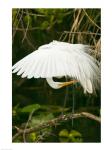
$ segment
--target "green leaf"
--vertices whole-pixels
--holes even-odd
[[[68,112],[66,111],[70,110],[70,108],[66,108],[56,105],[41,105],[41,109],[49,112],[55,113],[64,112]]]
[[[41,25],[41,29],[45,29],[49,27],[49,22],[48,21],[44,21]]]
[[[59,134],[60,137],[68,137],[69,135],[68,130],[66,129],[64,129],[60,131]]]
[[[75,130],[71,130],[70,135],[69,133],[69,137],[82,137],[81,133]]]
[[[75,130],[71,130],[71,132],[69,134],[69,141],[72,142],[83,142],[83,139],[81,133]]]
[[[24,108],[21,109],[21,112],[29,113],[33,111],[33,110],[37,110],[41,107],[40,106],[39,104],[32,104],[34,105],[29,105],[24,107]]]
[[[32,117],[31,124],[31,126],[39,125],[40,124],[53,119],[54,117],[52,113],[47,114],[49,113],[41,113],[40,115]]]
[[[30,141],[34,142],[35,141],[37,137],[36,133],[32,132],[34,133],[30,133],[29,137]]]
[[[24,18],[25,24],[31,27],[32,27],[32,17],[28,15],[27,14]]]

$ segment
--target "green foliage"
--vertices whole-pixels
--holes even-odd
[[[33,142],[37,140],[37,134],[34,132],[30,133],[28,136],[28,140],[31,142]]]
[[[65,109],[63,106],[55,105],[41,105],[41,110],[48,111],[46,112],[51,112],[55,114],[63,112],[66,112],[70,110],[69,106],[68,108],[66,107]]]
[[[100,61],[100,42],[101,40],[100,35],[101,31],[100,26],[100,9],[12,9],[12,26],[13,30],[12,35],[12,52],[13,64],[35,50],[41,45],[48,43],[54,40],[66,41],[72,43],[82,43],[90,45],[93,48],[90,54]],[[12,104],[13,107],[12,112],[12,121],[13,127],[17,126],[18,128],[23,129],[25,128],[26,124],[28,124],[27,128],[36,126],[42,123],[44,123],[57,117],[62,114],[72,113],[73,103],[73,95],[75,100],[74,112],[87,111],[100,116],[100,91],[97,91],[96,95],[84,95],[83,91],[80,85],[74,88],[74,93],[72,86],[67,89],[54,90],[50,88],[44,79],[33,79],[27,80],[13,74],[13,84],[12,82],[13,89],[12,93],[13,97]],[[86,119],[81,118],[73,121],[74,125],[72,126],[71,120],[67,122],[62,123],[57,126],[50,128],[43,129],[37,132],[33,132],[27,135],[26,136],[26,142],[100,142],[100,126],[93,121]],[[19,136],[14,142],[23,142],[23,136]],[[17,130],[13,128],[13,135],[16,135]],[[65,79],[62,80],[65,81]]]
[[[60,131],[59,134],[59,138],[60,142],[69,142],[69,137],[68,139],[69,135],[68,130],[66,129],[64,129]]]
[[[70,132],[66,129],[64,129],[60,131],[59,134],[59,138],[60,142],[83,142],[83,139],[81,133],[75,130],[71,130]]]
[[[38,104],[31,104],[33,105],[29,105],[22,108],[21,109],[20,111],[23,113],[30,113],[35,110],[35,111],[39,109],[40,107],[40,105]]]
[[[33,117],[32,118],[30,125],[33,126],[41,124],[46,122],[47,121],[48,121],[54,118],[53,114],[51,113],[45,113],[43,112],[38,115]]]
[[[83,142],[83,139],[81,133],[79,133],[79,132],[75,130],[71,130],[71,132],[69,134],[69,138],[71,142]]]
[[[24,18],[24,22],[25,22],[27,26],[28,24],[28,27],[32,27],[32,17],[30,15],[26,15]]]

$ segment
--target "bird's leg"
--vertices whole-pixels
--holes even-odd
[[[63,82],[65,83],[60,83],[59,86],[61,88],[69,85],[74,84],[78,82],[77,80],[71,80],[73,81]]]

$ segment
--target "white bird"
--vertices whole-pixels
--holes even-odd
[[[97,88],[99,83],[100,83],[100,71],[97,60],[95,59],[86,52],[90,50],[90,48],[88,45],[78,44],[72,44],[64,42],[54,41],[52,42],[39,47],[38,50],[35,51],[28,55],[18,62],[12,67],[14,73],[18,72],[17,73],[17,75],[21,75],[23,79],[25,76],[29,79],[34,77],[35,78],[46,78],[47,81],[50,86],[55,89],[58,89],[71,84],[76,84],[74,83],[79,82],[82,86],[84,90],[84,93],[88,92],[89,93],[93,93],[93,91]],[[53,81],[53,77],[57,77],[58,78],[63,77],[63,76],[71,78],[72,80],[68,82],[57,82]]]

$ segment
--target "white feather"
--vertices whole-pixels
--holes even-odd
[[[12,68],[13,69],[13,73],[16,73],[17,71],[17,75],[22,75],[23,79],[24,77],[31,78],[50,78],[54,77],[67,76],[77,79],[81,84],[84,89],[85,93],[87,90],[87,92],[92,93],[95,88],[97,88],[97,85],[100,81],[100,72],[98,67],[96,63],[97,61],[92,57],[88,54],[86,52],[90,49],[89,46],[81,44],[73,44],[62,42],[54,41],[50,43],[39,47],[39,49],[37,50],[25,57],[14,65]]]

